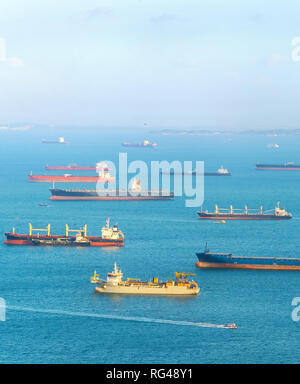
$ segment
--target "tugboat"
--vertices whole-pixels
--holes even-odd
[[[113,271],[107,274],[107,279],[105,280],[100,278],[96,271],[90,281],[91,283],[96,284],[95,291],[97,293],[124,294],[151,295],[196,295],[199,293],[200,289],[196,282],[188,280],[187,276],[194,276],[194,274],[186,273],[175,273],[175,280],[171,279],[166,282],[160,282],[157,278],[153,278],[151,282],[143,282],[138,279],[127,278],[124,282],[122,279],[123,275],[122,270],[118,268],[115,262]]]

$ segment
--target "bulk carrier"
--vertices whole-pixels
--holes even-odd
[[[117,224],[110,228],[109,219],[108,219],[105,226],[101,229],[101,236],[87,236],[87,226],[85,225],[83,229],[76,230],[70,229],[68,225],[66,225],[66,230],[65,235],[51,235],[50,230],[50,225],[49,223],[46,229],[34,229],[30,223],[29,225],[29,234],[18,234],[14,231],[5,233],[6,239],[4,243],[8,245],[21,245],[44,246],[92,246],[96,247],[113,246],[123,246],[125,241],[124,234],[119,230]],[[41,236],[40,232],[47,232]],[[74,231],[77,235],[71,235]]]
[[[51,195],[50,200],[59,201],[78,201],[82,200],[89,201],[102,201],[125,200],[129,201],[144,200],[172,200],[174,197],[174,193],[172,192],[160,190],[154,191],[142,190],[140,184],[140,180],[134,180],[131,187],[128,191],[114,190],[102,189],[104,190],[96,189],[64,189],[50,188]]]
[[[293,271],[300,270],[300,258],[267,257],[256,257],[234,256],[230,253],[211,253],[208,249],[206,244],[204,252],[196,253],[198,261],[195,265],[199,268],[209,268],[232,269],[241,269],[264,270],[282,270]]]
[[[198,219],[205,220],[289,220],[293,216],[284,209],[280,208],[279,203],[274,210],[267,211],[263,211],[262,205],[259,210],[255,209],[249,209],[246,205],[244,209],[234,209],[231,205],[230,209],[219,208],[216,204],[215,212],[201,211],[197,212],[198,216]]]
[[[98,274],[94,271],[94,276],[90,279],[91,283],[96,284],[95,291],[97,293],[122,294],[147,295],[196,295],[199,293],[200,289],[198,285],[195,281],[189,281],[187,277],[195,274],[187,273],[175,273],[175,280],[171,279],[166,282],[160,282],[157,278],[153,278],[152,281],[147,282],[143,282],[138,279],[127,278],[124,282],[122,279],[123,275],[122,270],[118,268],[115,262],[113,271],[107,274],[107,279],[105,280],[100,279]]]

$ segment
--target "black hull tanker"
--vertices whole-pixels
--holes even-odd
[[[50,200],[66,201],[71,200],[90,200],[94,201],[119,200],[128,200],[126,201],[135,200],[170,200],[174,198],[174,194],[173,192],[158,190],[160,191],[146,191],[141,189],[140,181],[135,179],[132,182],[131,187],[128,191],[114,190],[99,190],[89,189],[91,190],[81,189],[71,190],[50,188],[50,191],[52,195]]]
[[[229,210],[220,208],[216,205],[215,212],[201,211],[198,212],[198,219],[205,220],[288,220],[292,218],[292,215],[285,210],[280,208],[278,203],[278,205],[275,209],[271,211],[267,211],[263,212],[263,208],[261,206],[259,210],[254,210],[250,209],[246,206],[244,210],[235,209],[231,206]]]
[[[118,190],[111,191],[107,190],[100,191],[94,190],[77,190],[55,189],[51,188],[50,191],[52,195],[49,200],[60,201],[77,201],[84,200],[89,201],[126,200],[128,201],[133,200],[171,200],[175,197],[173,192],[156,191],[158,192],[152,191],[133,192],[129,191],[125,193]]]
[[[283,171],[300,171],[300,166],[290,162],[282,164],[263,164],[257,163],[256,166],[256,170],[264,170]]]
[[[266,270],[273,270],[300,271],[300,258],[260,257],[256,257],[234,256],[230,253],[212,253],[208,250],[206,245],[204,252],[196,253],[198,260],[195,265],[199,268],[230,269]]]

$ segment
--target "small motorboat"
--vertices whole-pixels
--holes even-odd
[[[235,323],[231,323],[224,326],[224,327],[228,329],[237,329],[237,325]]]

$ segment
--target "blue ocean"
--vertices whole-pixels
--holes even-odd
[[[0,363],[295,363],[299,362],[300,347],[299,340],[300,323],[292,321],[292,299],[300,295],[300,272],[231,270],[200,270],[196,268],[196,252],[203,250],[205,242],[213,252],[228,252],[242,256],[272,256],[299,257],[300,231],[300,172],[259,172],[255,170],[255,162],[280,163],[288,161],[300,162],[300,137],[232,136],[184,136],[152,134],[122,130],[63,129],[48,131],[35,129],[24,132],[1,131],[0,172],[1,187],[0,202],[1,211],[0,222],[1,241],[0,248],[0,297],[6,301],[6,321],[0,322]],[[266,210],[274,208],[278,201],[293,215],[293,219],[285,222],[267,221],[229,222],[222,224],[197,220],[197,208],[185,208],[185,197],[175,197],[174,201],[102,201],[60,202],[50,201],[49,183],[27,183],[28,173],[45,174],[45,165],[67,165],[71,163],[82,165],[92,165],[101,160],[117,161],[119,152],[125,152],[121,145],[122,141],[141,141],[146,138],[159,144],[156,149],[127,148],[128,161],[177,160],[205,161],[205,171],[215,171],[222,165],[232,171],[232,177],[205,177],[204,209],[212,210],[217,203],[220,207],[257,208],[262,204]],[[148,280],[155,276],[164,281],[174,276],[174,272],[191,272],[201,288],[200,296],[195,297],[154,297],[94,294],[94,287],[89,281],[95,270],[104,278],[107,272],[112,272],[114,261],[120,266],[125,276]],[[4,233],[14,228],[19,233],[28,233],[28,222],[36,228],[45,228],[50,222],[52,234],[64,234],[66,223],[72,228],[79,228],[87,223],[89,235],[99,235],[108,216],[112,223],[117,223],[127,238],[123,248],[81,248],[13,246],[4,245]],[[63,135],[70,145],[48,145],[40,143],[43,138],[55,139]],[[197,326],[196,323],[224,324],[236,323],[236,330]],[[279,145],[278,149],[267,147],[275,140]],[[49,202],[47,207],[40,207],[41,202]],[[83,174],[80,170],[72,174]]]

